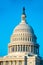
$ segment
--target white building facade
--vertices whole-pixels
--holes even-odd
[[[43,65],[43,61],[41,57],[39,55],[39,44],[37,42],[37,38],[32,27],[29,25],[28,24],[26,21],[25,7],[24,9],[23,7],[23,12],[21,18],[21,23],[20,21],[19,25],[16,26],[14,30],[12,36],[11,34],[11,39],[9,44],[8,45],[8,55],[5,56],[0,58],[0,65]]]

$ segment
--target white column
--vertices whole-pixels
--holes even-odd
[[[6,61],[3,61],[3,65],[6,65]]]
[[[29,38],[29,43],[30,41],[30,36]]]
[[[14,46],[14,53],[15,51],[15,44]]]
[[[15,65],[15,61],[14,60],[12,65]]]
[[[30,52],[30,49],[28,44],[28,52]]]
[[[29,46],[27,46],[27,50],[29,53]]]
[[[25,53],[26,51],[26,44],[25,46]]]
[[[24,65],[25,64],[23,60],[22,63],[22,65]]]
[[[21,51],[21,44],[20,46],[20,53]]]
[[[30,46],[30,54],[31,52],[31,44]]]
[[[17,46],[17,53],[18,51],[18,44]]]
[[[18,65],[23,65],[22,62],[23,61],[18,61]]]
[[[19,65],[19,61],[18,60],[16,65]]]
[[[22,51],[22,44],[21,46],[21,53]]]
[[[32,36],[31,38],[31,43],[32,41]]]
[[[10,47],[10,52],[12,52],[12,47]]]
[[[16,52],[16,44],[14,47],[14,52]]]
[[[23,51],[23,44],[22,46],[22,53]]]
[[[15,65],[15,61],[13,61],[13,65]]]
[[[9,61],[9,65],[11,65],[11,61]]]

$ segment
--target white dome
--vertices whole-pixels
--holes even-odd
[[[21,21],[19,25],[17,26],[16,27],[13,32],[13,34],[17,33],[17,32],[21,33],[22,31],[22,33],[26,32],[29,34],[34,34],[34,32],[31,26],[27,24],[29,23],[26,22],[26,17],[25,10],[24,8],[23,13],[21,17]],[[24,31],[25,32],[23,32],[23,31]]]
[[[19,56],[24,56],[29,54],[32,53],[32,54],[37,53],[37,49],[35,53],[34,48],[34,47],[38,45],[36,45],[37,41],[36,43],[37,39],[36,36],[35,36],[33,28],[29,25],[28,24],[26,21],[26,17],[24,9],[23,12],[21,19],[22,17],[20,24],[19,22],[19,26],[18,24],[14,29],[13,33],[11,37],[11,40],[9,46],[9,51],[10,49],[9,53],[10,55],[14,54],[12,55]]]
[[[11,39],[15,41],[14,42],[19,40],[20,43],[20,41],[23,42],[21,41],[25,42],[27,40],[24,41],[23,39],[32,38],[33,39],[37,37],[35,36],[33,28],[29,25],[28,24],[26,21],[26,15],[24,14],[22,14],[22,17],[20,18],[22,18],[20,23],[18,23],[20,24],[15,27],[12,35],[13,39]],[[34,39],[33,41],[35,41]],[[21,39],[22,38],[22,41]]]
[[[34,34],[33,28],[25,22],[21,22],[18,26],[16,26],[13,32],[13,35],[17,30],[17,32],[21,32],[19,31],[20,29],[23,34],[23,31],[26,32],[28,32],[28,34]]]

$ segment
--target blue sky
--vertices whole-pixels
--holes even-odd
[[[30,24],[32,26],[37,37],[37,41],[40,46],[40,56],[42,56],[43,58],[43,51],[42,53],[43,49],[43,0],[0,0],[0,56],[3,56],[7,54],[8,52],[8,45],[10,41],[10,38],[15,27],[17,25],[20,23],[21,19],[22,9],[24,5],[26,10],[27,20],[28,24]]]

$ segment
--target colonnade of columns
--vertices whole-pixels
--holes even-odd
[[[14,45],[16,46],[9,47],[9,53],[14,52],[20,52],[18,51],[23,52],[30,52],[30,45]]]
[[[16,61],[4,61],[0,62],[0,65],[24,65],[24,61],[20,61],[14,60]]]
[[[31,46],[31,52],[37,54],[39,54],[39,47],[35,46]]]
[[[37,54],[39,54],[39,47],[32,45],[15,45],[11,47],[9,47],[9,53],[16,52],[29,52],[32,53],[30,52]]]

